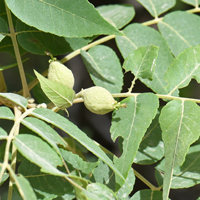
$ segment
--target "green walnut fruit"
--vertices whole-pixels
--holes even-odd
[[[58,61],[51,61],[49,66],[48,75],[48,79],[54,81],[58,82],[72,89],[74,85],[74,77],[72,71],[69,69],[64,65]]]
[[[114,99],[109,91],[102,87],[96,86],[89,88],[81,91],[80,95],[83,99],[84,101],[84,105],[85,105],[87,109],[96,114],[98,114],[103,115],[112,111],[115,109],[119,109],[117,108],[122,107],[126,106],[119,103]]]

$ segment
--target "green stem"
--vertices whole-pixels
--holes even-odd
[[[30,95],[26,79],[24,71],[22,62],[20,54],[19,47],[17,42],[16,35],[13,25],[11,13],[5,2],[6,11],[9,25],[11,39],[13,44],[15,54],[18,65],[20,75],[22,83],[23,92],[23,96],[26,97],[30,97]]]
[[[12,147],[12,155],[11,164],[11,168],[15,173],[16,168],[17,156],[17,149],[13,144]],[[10,177],[9,185],[8,196],[7,200],[11,200],[12,199],[13,183],[14,181],[12,177]],[[15,119],[18,119],[21,115],[21,111],[16,107],[14,107],[15,117]],[[15,128],[13,136],[15,137],[16,136],[20,133],[19,132],[20,123],[18,123]]]

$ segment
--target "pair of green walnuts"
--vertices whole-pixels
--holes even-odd
[[[126,105],[121,104],[114,99],[109,91],[102,87],[96,86],[94,86],[87,89],[82,89],[79,95],[83,99],[85,107],[92,112],[96,114],[104,115],[105,114],[119,108],[119,107],[123,107]],[[54,81],[58,82],[69,88],[73,89],[74,83],[74,77],[72,71],[69,69],[64,65],[58,61],[52,60],[50,60],[50,62],[48,74],[48,79]]]

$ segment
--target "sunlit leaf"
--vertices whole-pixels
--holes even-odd
[[[8,138],[7,137],[7,133],[4,129],[0,127],[0,140]]]
[[[173,100],[166,105],[162,110],[159,120],[161,126],[162,132],[162,137],[164,142],[165,156],[165,170],[163,192],[163,200],[167,199],[169,192],[172,179],[173,171],[174,167],[182,165],[185,159],[185,157],[190,145],[194,142],[199,138],[199,132],[200,126],[199,122],[200,114],[200,108],[194,102],[190,101]]]
[[[17,136],[16,136],[13,142],[16,147],[20,153],[30,161],[41,167],[41,171],[55,175],[62,176],[65,174],[63,173],[58,170],[57,170],[56,166],[60,166],[62,165],[62,161],[61,159],[55,151],[45,142],[41,139],[35,136],[27,134],[21,134]]]
[[[116,37],[116,41],[120,51],[121,52],[124,59],[133,51],[137,49],[142,46],[153,45],[159,47],[158,57],[157,58],[156,65],[153,76],[153,80],[149,81],[148,79],[144,79],[140,78],[140,80],[150,88],[157,93],[162,94],[167,94],[168,92],[165,87],[167,84],[164,80],[164,75],[167,70],[167,69],[173,60],[173,58],[166,42],[159,32],[152,28],[144,26],[140,24],[131,24],[126,27],[122,32],[126,35],[124,36],[118,36]]]
[[[6,4],[19,19],[25,23],[36,28],[45,32],[49,32],[56,35],[67,37],[85,37],[94,35],[105,34],[121,34],[120,32],[103,18],[94,7],[93,5],[86,0],[76,0],[76,2],[73,0],[61,0],[56,2],[44,0],[45,1],[25,0],[6,0]]]
[[[3,106],[1,106],[0,109],[0,119],[5,119],[14,120],[14,115],[12,111],[7,107]]]
[[[164,17],[162,21],[158,23],[158,26],[161,33],[165,38],[166,39],[171,50],[174,55],[177,56],[183,51],[187,48],[200,44],[200,29],[196,28],[200,26],[200,17],[197,15],[183,11],[176,11],[168,14]]]
[[[196,79],[198,83],[199,81],[200,83],[200,56],[199,58],[200,50],[200,45],[193,47],[187,49],[178,56],[173,62],[168,69],[165,75],[165,79],[168,83],[167,88],[168,92],[169,90],[171,95],[176,89],[185,87],[188,85],[192,78]]]
[[[188,4],[192,5],[196,7],[198,7],[200,3],[200,0],[180,0]]]
[[[84,63],[86,66],[91,78],[93,81],[95,85],[100,86],[105,88],[112,93],[117,93],[121,91],[123,83],[123,75],[121,65],[119,60],[115,52],[110,48],[106,46],[102,45],[99,45],[92,48],[87,52],[83,51],[81,51],[81,53]]]
[[[46,78],[41,75],[36,71],[34,71],[41,85],[41,87],[44,92],[51,101],[59,108],[64,110],[69,107],[72,106],[74,98],[75,98],[75,93],[73,89],[69,88],[62,84],[54,81],[52,81]]]
[[[119,29],[120,29],[130,22],[133,18],[135,14],[135,12],[134,8],[130,5],[119,5],[115,4],[117,5],[106,5],[100,6],[96,8],[99,12],[104,18],[105,19],[110,23]]]
[[[123,175],[126,178],[130,169],[142,138],[143,137],[153,118],[155,117],[157,110],[159,104],[157,96],[151,93],[145,93],[134,97],[130,97],[123,100],[122,103],[127,103],[127,107],[119,109],[119,110],[114,112],[112,118],[112,123],[110,131],[112,139],[115,141],[117,137],[121,136],[124,140],[123,141],[123,152],[120,158],[115,157],[114,161],[116,166],[120,171]]]
[[[155,66],[156,65],[156,61],[158,54],[158,47],[157,47],[153,45],[149,45],[149,46],[140,47],[129,54],[128,57],[126,57],[123,67],[126,71],[130,71],[135,75],[135,79],[140,78],[152,80]]]
[[[176,2],[176,0],[136,0],[139,2],[147,9],[152,16],[156,18],[161,14],[168,10],[174,6]]]

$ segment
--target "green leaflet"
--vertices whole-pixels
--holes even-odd
[[[197,15],[190,13],[189,13],[182,11],[176,11],[168,14],[164,17],[162,21],[158,23],[158,27],[161,33],[167,41],[170,48],[172,52],[175,56],[177,56],[183,51],[187,48],[200,44],[200,29],[196,28],[200,26],[200,17]]]
[[[141,190],[135,193],[130,199],[131,200],[161,200],[162,198],[162,192],[160,191],[153,191],[149,189],[143,189],[145,190]]]
[[[190,145],[199,138],[199,132],[200,126],[199,122],[200,114],[200,108],[194,102],[190,101],[173,100],[166,105],[162,110],[159,120],[161,126],[162,132],[162,137],[164,142],[165,152],[165,173],[164,177],[163,196],[163,200],[166,200],[168,196],[172,179],[174,167],[182,165],[185,159],[185,157]]]
[[[53,81],[47,79],[41,75],[36,71],[34,70],[35,73],[41,85],[41,87],[44,92],[47,96],[55,105],[56,106],[61,109],[64,110],[69,107],[72,106],[74,98],[75,98],[75,93],[73,89],[69,88],[62,84],[57,82]]]
[[[52,124],[64,131],[69,135],[76,140],[86,148],[103,161],[116,173],[116,176],[119,176],[123,181],[122,180],[123,184],[125,180],[124,178],[117,168],[116,168],[112,162],[99,146],[96,145],[93,140],[92,140],[83,132],[75,125],[71,122],[65,118],[58,114],[48,109],[40,108],[36,109],[32,112],[32,115],[47,122]]]
[[[4,129],[0,127],[0,140],[8,138],[7,137],[7,133]]]
[[[161,159],[164,155],[164,144],[162,140],[161,133],[162,132],[158,121],[159,115],[158,113],[157,115],[153,120],[151,124],[147,130],[145,135],[143,138],[136,155],[134,159],[134,163],[140,164],[143,165],[147,165],[152,164],[156,162]]]
[[[18,176],[10,169],[12,171],[12,175],[11,175],[17,187],[20,194],[24,200],[37,200],[36,196],[29,182],[28,181],[23,175],[19,174]]]
[[[152,28],[144,26],[140,24],[131,24],[126,27],[122,32],[126,35],[124,36],[117,36],[116,38],[116,42],[119,49],[124,59],[133,51],[137,49],[142,46],[153,45],[159,47],[158,57],[157,58],[156,65],[153,76],[153,80],[149,81],[148,79],[144,79],[140,78],[141,81],[150,88],[154,91],[159,94],[167,94],[168,92],[165,87],[167,84],[164,80],[164,75],[167,70],[167,69],[173,60],[173,58],[166,42],[159,32]]]
[[[130,169],[142,138],[143,137],[153,118],[155,117],[159,104],[157,96],[151,93],[144,93],[134,97],[130,97],[123,100],[122,103],[127,103],[127,108],[122,108],[117,111],[113,112],[111,129],[110,130],[111,134],[111,138],[115,141],[117,137],[121,136],[124,140],[123,141],[123,152],[120,158],[115,157],[114,161],[116,166],[120,171],[123,175],[126,178]]]
[[[105,34],[115,34],[122,35],[120,32],[103,18],[94,7],[93,5],[86,0],[76,0],[76,2],[73,0],[61,0],[57,2],[57,3],[45,0],[44,1],[26,0],[6,0],[6,4],[19,19],[25,23],[36,28],[45,32],[49,32],[56,35],[60,36],[69,37],[85,37],[94,35]]]
[[[171,188],[175,189],[182,188],[188,188],[200,183],[200,167],[199,169],[200,161],[200,146],[199,144],[197,145],[191,146],[185,158],[185,160],[182,166],[178,166],[174,168],[173,173],[172,181],[171,184]],[[161,172],[162,175],[165,171],[164,169],[165,167],[165,161],[164,159],[161,163],[156,166],[156,169]]]
[[[14,115],[10,109],[10,108],[3,106],[1,106],[0,109],[0,119],[5,119],[14,120]]]
[[[17,136],[16,136],[13,142],[16,147],[22,155],[32,162],[41,167],[41,171],[55,175],[60,176],[64,176],[65,174],[61,172],[56,168],[59,164],[60,167],[62,165],[62,161],[60,157],[58,155],[48,144],[38,137],[32,135],[26,134],[21,134]]]
[[[104,18],[106,20],[113,25],[119,29],[120,29],[130,22],[133,18],[135,15],[135,11],[133,6],[129,5],[119,5],[115,4],[117,5],[106,5],[100,6],[96,8],[99,12]]]
[[[2,41],[5,36],[6,33],[8,33],[8,26],[6,22],[3,18],[0,17],[0,43]]]
[[[174,6],[176,2],[175,0],[158,0],[160,1],[156,0],[136,0],[139,2],[147,9],[152,16],[156,18],[161,14],[168,10]]]
[[[106,88],[109,92],[114,93],[118,93],[121,91],[123,83],[123,75],[121,65],[119,59],[114,51],[110,48],[106,46],[102,45],[99,45],[92,48],[87,52],[85,51],[81,51],[81,54],[85,65],[89,73],[91,78],[93,81],[95,85],[100,86]]]
[[[156,60],[158,55],[158,47],[157,47],[153,45],[149,45],[149,46],[140,47],[129,54],[126,58],[124,62],[123,67],[126,71],[130,71],[134,74],[135,78],[134,79],[140,78],[152,80],[153,78],[154,69],[156,64]]]
[[[173,62],[168,69],[165,75],[165,79],[168,83],[167,87],[166,87],[168,91],[170,91],[169,95],[173,94],[173,93],[176,89],[185,87],[188,85],[192,78],[196,79],[198,83],[199,81],[200,83],[200,56],[199,58],[200,50],[200,45],[199,45],[187,49],[183,52],[176,58],[175,58]]]
[[[21,107],[22,107],[25,111],[28,103],[28,100],[22,96],[17,94],[11,93],[0,93],[0,102],[2,102],[4,104],[14,106],[12,105],[17,105]]]
[[[192,5],[196,7],[198,7],[200,3],[200,0],[180,0],[188,4]]]
[[[65,179],[63,179],[63,177],[51,175],[49,174],[43,173],[40,171],[40,167],[25,159],[24,159],[20,165],[18,170],[21,175],[26,176],[32,187],[36,192],[36,194],[39,193],[39,194],[42,193],[44,194],[42,195],[47,197],[52,194],[58,196],[63,195],[67,193],[72,192],[73,188],[69,182]]]

